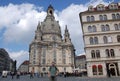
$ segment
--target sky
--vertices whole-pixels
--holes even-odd
[[[103,4],[107,6],[109,4],[113,2],[115,3],[120,2],[120,0],[0,0],[0,48],[4,48],[8,52],[10,56],[13,60],[17,60],[17,68],[24,60],[28,60],[29,58],[29,45],[33,39],[34,37],[36,28],[38,24],[38,22],[42,22],[45,19],[46,15],[46,11],[48,7],[50,4],[54,7],[55,11],[54,13],[55,19],[59,21],[60,27],[61,25],[62,35],[63,35],[65,27],[65,25],[67,25],[70,35],[72,42],[76,50],[76,55],[78,55],[85,54],[84,49],[84,45],[82,32],[81,25],[79,17],[79,13],[87,10],[88,8],[88,6],[92,5],[95,7],[99,4]]]

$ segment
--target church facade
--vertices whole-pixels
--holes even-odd
[[[75,51],[73,44],[72,44],[69,32],[66,25],[66,28],[65,26],[64,38],[62,38],[60,24],[59,26],[59,21],[56,21],[54,15],[54,8],[50,5],[47,10],[47,15],[43,22],[39,23],[38,24],[37,28],[35,32],[35,36],[33,40],[29,46],[29,63],[30,61],[29,68],[29,72],[33,71],[35,73],[39,72],[42,73],[47,73],[49,68],[50,67],[52,62],[55,62],[60,72],[72,72],[74,67],[74,63]]]

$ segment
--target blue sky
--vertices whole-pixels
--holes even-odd
[[[18,61],[18,65],[25,60],[28,59],[28,55],[29,45],[32,40],[33,40],[38,21],[42,22],[44,19],[46,15],[46,10],[50,3],[51,3],[55,10],[55,13],[54,13],[56,20],[58,20],[60,24],[62,32],[62,36],[63,35],[65,27],[65,25],[67,25],[69,30],[71,39],[75,47],[76,51],[76,55],[83,54],[84,54],[84,45],[82,37],[82,33],[81,26],[79,18],[79,13],[84,11],[87,10],[88,6],[91,5],[95,6],[100,3],[103,4],[107,5],[112,2],[120,2],[120,0],[0,0],[0,48],[5,48],[13,59]]]

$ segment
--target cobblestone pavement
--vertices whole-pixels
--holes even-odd
[[[81,77],[65,77],[67,78],[62,77],[58,77],[57,80],[58,81],[120,81],[120,77],[116,77],[106,78],[95,78]],[[39,77],[41,78],[35,77],[31,79],[30,78],[27,74],[26,76],[21,76],[20,79],[16,79],[16,78],[15,76],[13,80],[11,77],[11,76],[6,77],[8,78],[1,78],[0,76],[0,81],[49,81],[49,78],[47,77]]]

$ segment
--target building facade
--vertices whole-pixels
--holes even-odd
[[[88,10],[79,14],[80,15],[81,25],[82,23],[83,37],[85,46],[86,58],[87,64],[87,68],[88,76],[91,77],[100,77],[115,76],[119,76],[120,74],[120,3],[112,3],[107,6],[100,4],[95,7],[91,6],[89,6]]]
[[[27,60],[25,61],[19,66],[18,71],[22,73],[28,73],[29,71],[29,61]]]
[[[11,58],[10,58],[8,53],[5,49],[1,48],[0,49],[0,73],[4,70],[10,71],[12,67],[10,66],[11,60]]]
[[[83,73],[81,72],[86,72],[87,71],[86,68],[86,55],[79,55],[81,56],[76,56],[75,59],[76,68],[78,69],[78,72]]]
[[[64,71],[68,72],[72,72],[72,70],[74,67],[74,60],[75,52],[73,44],[72,44],[69,32],[67,28],[67,26],[66,26],[64,34],[64,39],[62,39],[61,30],[59,23],[59,21],[56,21],[54,15],[54,10],[52,6],[50,5],[47,10],[47,15],[44,21],[40,23],[38,23],[37,30],[35,32],[35,36],[29,47],[29,60],[30,62],[29,67],[29,71],[34,71],[35,73],[40,72],[44,73],[48,72],[48,68],[52,65],[51,64],[53,61],[56,62],[56,66],[57,66],[60,72],[64,72]]]

